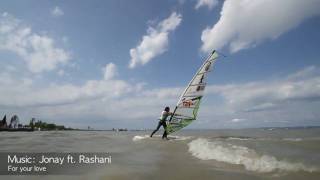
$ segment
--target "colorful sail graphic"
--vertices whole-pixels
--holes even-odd
[[[201,100],[203,96],[206,85],[206,79],[208,74],[211,70],[214,64],[218,57],[218,53],[214,50],[210,55],[205,61],[194,76],[182,94],[170,119],[166,129],[168,134],[175,132],[189,125],[192,121],[196,120],[197,114],[200,104]]]

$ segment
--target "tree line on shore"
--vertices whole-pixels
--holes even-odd
[[[5,114],[3,118],[0,122],[0,129],[17,129],[15,128],[22,129],[29,129],[27,128],[42,130],[74,130],[71,128],[66,128],[65,126],[61,125],[57,125],[53,123],[49,123],[39,120],[34,119],[36,118],[32,118],[29,123],[30,124],[24,125],[19,122],[19,118],[17,115],[13,115],[10,120],[10,123],[8,124],[6,115]]]

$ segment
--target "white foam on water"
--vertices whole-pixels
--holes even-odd
[[[178,141],[182,141],[187,140],[193,138],[190,136],[173,136],[170,135],[167,137],[171,140]],[[151,135],[137,135],[135,136],[134,136],[132,140],[135,141],[139,141],[149,139],[153,139],[149,136]],[[152,137],[156,138],[160,138],[163,136],[159,135],[155,135]]]
[[[151,137],[149,136],[151,135],[137,135],[135,136],[134,136],[132,140],[134,141],[138,141],[143,140]]]
[[[192,141],[188,144],[189,148],[189,152],[194,156],[202,160],[214,160],[218,161],[232,164],[243,165],[247,170],[252,171],[266,173],[278,170],[281,171],[303,171],[312,172],[320,170],[314,167],[308,167],[301,163],[292,163],[282,160],[278,160],[274,157],[269,155],[260,155],[254,150],[243,146],[233,145],[229,143],[218,141],[211,142],[206,139],[202,138],[197,139]]]
[[[192,136],[173,136],[169,135],[168,138],[171,140],[181,141],[188,140],[192,138]]]
[[[245,141],[252,140],[250,138],[246,138],[234,137],[229,137],[226,139],[231,140],[238,140]]]

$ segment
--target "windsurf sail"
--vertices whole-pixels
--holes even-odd
[[[213,65],[219,56],[217,52],[213,51],[205,61],[196,73],[180,97],[180,98],[170,119],[166,129],[168,134],[175,132],[189,125],[192,121],[196,120],[201,100],[204,94],[204,90],[206,86],[206,79],[208,74],[212,69]]]

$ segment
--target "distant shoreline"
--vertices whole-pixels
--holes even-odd
[[[190,130],[192,131],[195,130],[235,130],[252,129],[267,129],[265,130],[272,129],[311,129],[320,128],[320,126],[294,126],[290,127],[265,127],[247,128],[232,128],[210,129],[184,129],[180,131]],[[110,129],[89,129],[91,130],[85,129],[73,129],[69,131],[113,131],[118,132],[118,131]],[[154,129],[142,129],[144,130],[138,129],[128,129],[124,131],[151,131]],[[119,130],[119,132],[122,131],[124,130]]]
[[[291,127],[267,127],[247,128],[234,128],[214,129],[184,129],[180,131],[195,131],[202,130],[206,131],[217,130],[242,130],[249,129],[247,130],[254,129],[271,130],[288,129],[286,130],[303,129],[315,129],[320,128],[320,126],[295,126]],[[128,132],[126,131],[132,132],[137,131],[135,132],[148,131],[152,131],[153,129],[109,129],[79,129],[75,128],[55,129],[42,129],[38,130],[36,127],[33,131],[90,131],[95,132],[99,131],[104,132]],[[31,130],[27,128],[15,129],[11,129],[5,128],[7,129],[1,129],[0,127],[0,132],[8,132],[25,131],[23,130],[32,132]]]

